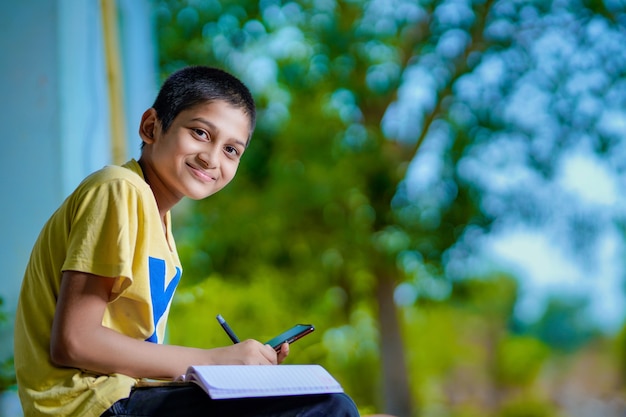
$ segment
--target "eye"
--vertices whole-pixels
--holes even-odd
[[[202,129],[196,128],[192,128],[193,133],[200,138],[204,140],[210,140],[210,138],[207,132]]]
[[[239,156],[240,154],[239,150],[237,148],[233,146],[227,145],[225,148],[226,153],[232,156]]]

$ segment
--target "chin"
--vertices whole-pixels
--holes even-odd
[[[208,192],[206,191],[196,192],[192,192],[188,194],[187,195],[188,198],[198,201],[198,200],[202,200],[211,196],[221,190],[221,188],[217,190],[212,190]]]
[[[215,193],[205,194],[200,195],[193,193],[195,194],[187,195],[187,198],[197,201],[199,201],[209,197]]]

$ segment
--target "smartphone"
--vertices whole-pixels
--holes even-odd
[[[310,324],[298,324],[293,327],[270,340],[265,343],[271,346],[278,352],[282,344],[286,342],[288,343],[292,343],[310,333],[315,330],[314,326]]]

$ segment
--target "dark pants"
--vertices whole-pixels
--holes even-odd
[[[189,385],[139,388],[133,389],[130,396],[115,403],[102,417],[121,416],[152,416],[175,417],[181,416],[190,417],[200,416],[239,417],[253,416],[258,417],[355,417],[359,416],[357,409],[353,401],[346,394],[331,394],[254,398],[219,400],[213,400],[200,388],[194,384]]]

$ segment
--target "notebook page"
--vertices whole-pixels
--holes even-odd
[[[322,367],[318,365],[280,365],[276,366],[266,365],[216,365],[214,366],[196,366],[189,369],[186,379],[198,383],[215,399],[253,397],[334,393],[344,392],[339,383]]]

